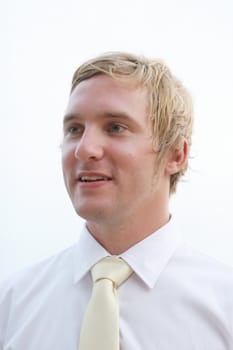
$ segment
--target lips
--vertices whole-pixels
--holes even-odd
[[[80,173],[78,177],[78,181],[83,182],[81,183],[95,182],[108,181],[112,180],[112,178],[104,174],[94,173]]]

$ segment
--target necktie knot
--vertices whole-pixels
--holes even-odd
[[[105,257],[96,264],[92,269],[92,278],[94,283],[104,279],[111,280],[114,286],[117,288],[132,274],[132,270],[128,264],[123,260],[119,258]]]

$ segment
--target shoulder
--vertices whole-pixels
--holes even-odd
[[[233,282],[233,267],[224,263],[221,261],[193,247],[186,243],[183,243],[177,250],[175,257],[175,262],[180,268],[183,267],[183,269],[188,271],[192,274],[197,276],[208,275],[210,279],[219,279],[223,281],[225,280]]]
[[[4,334],[4,330],[7,326],[9,319],[14,312],[17,306],[18,308],[24,305],[26,308],[32,306],[32,303],[40,300],[42,295],[46,294],[48,290],[71,283],[73,278],[73,258],[76,245],[70,247],[55,255],[45,259],[31,266],[24,269],[5,279],[0,282],[0,345],[1,343],[1,335]]]
[[[74,256],[78,253],[76,244],[58,253],[16,273],[0,282],[0,349],[9,339],[13,339],[14,335],[23,332],[25,325],[33,319],[46,317],[45,310],[52,306],[55,311],[57,306],[56,301],[62,299],[60,296],[67,296],[69,291],[72,290],[74,275],[73,267],[74,263]]]
[[[216,307],[233,316],[233,267],[226,264],[186,244],[182,244],[177,250],[172,263],[170,267],[169,274],[172,278],[175,284],[179,286],[184,291],[187,298],[191,297],[211,307],[217,306]]]
[[[73,266],[73,259],[75,252],[76,244],[71,246],[52,256],[46,258],[28,267],[27,267],[0,281],[0,297],[7,292],[12,292],[16,291],[20,292],[22,288],[25,292],[25,287],[38,285],[48,279],[48,284],[51,274],[54,278],[58,275],[62,275],[64,272],[68,272],[68,274],[72,274]]]

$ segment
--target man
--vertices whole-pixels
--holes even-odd
[[[0,350],[52,350],[79,349],[166,350],[170,349],[227,350],[233,349],[233,270],[194,250],[182,242],[169,211],[169,196],[175,192],[178,181],[187,168],[192,129],[192,109],[191,100],[187,91],[162,62],[123,53],[113,53],[98,57],[81,65],[74,74],[71,92],[64,120],[64,137],[62,145],[62,163],[65,184],[76,213],[87,221],[77,244],[61,253],[38,264],[2,284],[0,302]],[[110,270],[110,277],[99,274],[100,270],[107,270],[110,263],[128,271],[120,282],[114,279],[114,266]]]

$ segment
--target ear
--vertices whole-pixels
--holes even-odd
[[[167,163],[165,167],[165,174],[167,175],[171,175],[177,173],[183,169],[185,168],[188,158],[188,154],[189,146],[187,140],[183,139],[182,141],[178,142],[178,143],[174,148],[170,150],[168,157]]]

